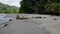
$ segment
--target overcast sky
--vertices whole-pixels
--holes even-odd
[[[20,6],[19,2],[22,0],[0,0],[1,3],[7,4],[13,6],[15,6],[19,7]]]

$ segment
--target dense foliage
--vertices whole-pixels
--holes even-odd
[[[18,12],[23,13],[28,13],[32,14],[30,13],[39,14],[60,14],[60,0],[23,0],[20,2],[21,6],[19,10],[21,10]]]
[[[19,9],[18,7],[6,5],[7,4],[0,3],[0,13],[18,13]]]

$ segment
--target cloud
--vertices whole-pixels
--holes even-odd
[[[0,2],[4,3],[5,4],[12,5],[10,6],[15,6],[19,7],[20,6],[19,2],[22,0],[0,0]]]

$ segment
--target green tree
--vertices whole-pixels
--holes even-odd
[[[25,13],[41,13],[45,10],[45,5],[47,5],[47,0],[22,0],[20,4],[21,4],[20,11],[20,12]],[[42,11],[42,12],[41,12],[41,11]]]
[[[48,6],[49,7],[45,9],[47,9],[46,12],[50,14],[56,14],[54,15],[59,14],[60,14],[60,0],[48,0],[48,4],[47,2]]]
[[[22,0],[20,4],[21,4],[21,6],[19,10],[20,13],[29,13],[42,14],[60,14],[60,0]]]

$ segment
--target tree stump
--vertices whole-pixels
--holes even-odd
[[[19,15],[17,15],[16,18],[17,20],[20,19]]]

